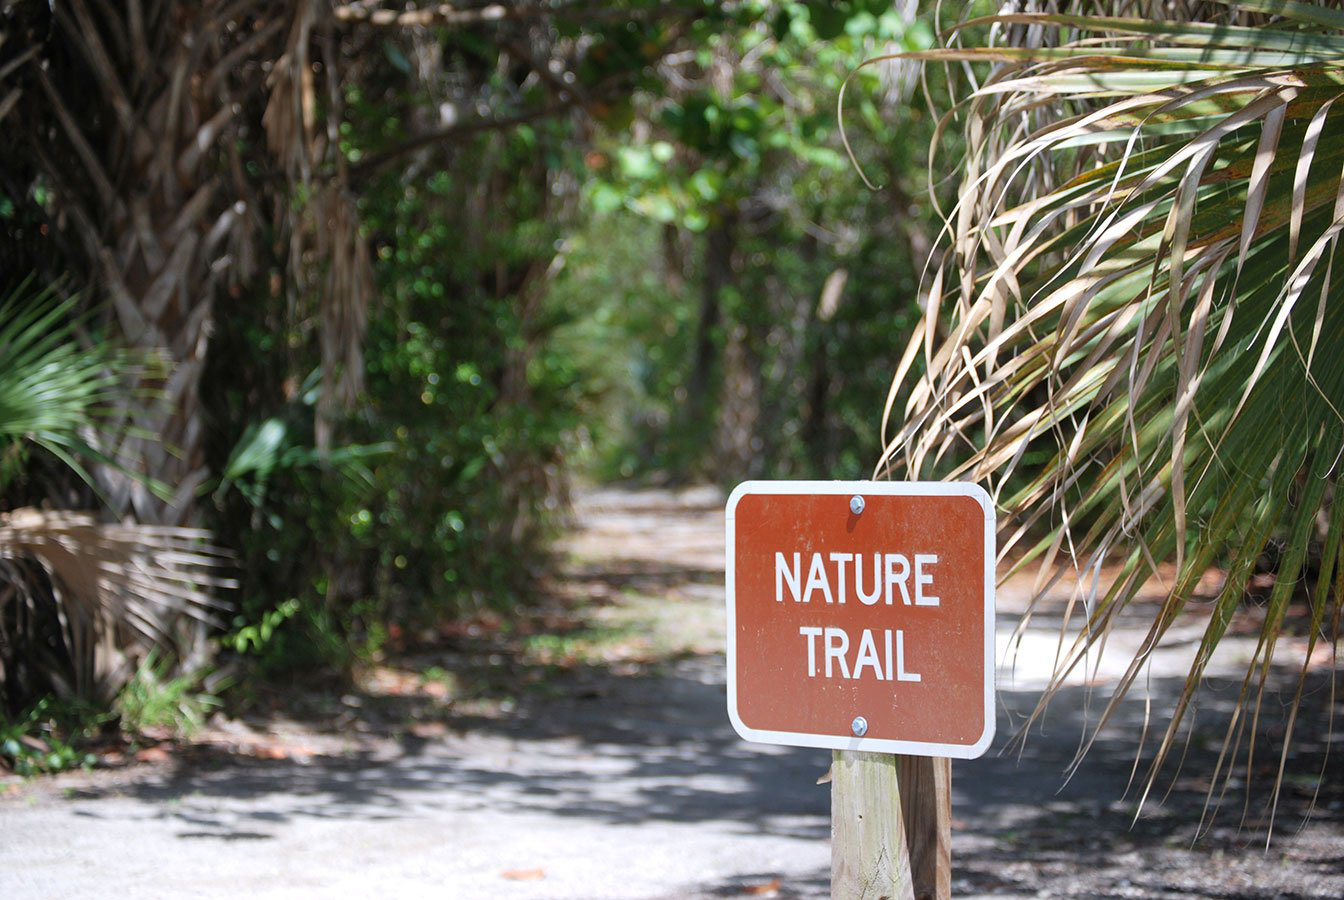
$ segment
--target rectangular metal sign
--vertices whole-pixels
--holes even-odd
[[[749,481],[736,487],[726,508],[726,577],[728,713],[736,731],[746,740],[777,744],[956,758],[976,758],[986,751],[994,735],[994,628],[995,516],[990,496],[974,484],[929,482]]]

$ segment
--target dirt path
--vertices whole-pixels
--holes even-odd
[[[829,788],[814,783],[828,766],[828,752],[747,745],[735,737],[723,713],[722,505],[716,492],[604,491],[580,496],[577,528],[556,594],[589,611],[578,627],[563,616],[505,638],[465,634],[417,648],[367,674],[351,695],[313,698],[308,714],[217,723],[193,745],[130,768],[67,775],[0,789],[0,897],[159,896],[438,896],[462,898],[828,897]],[[1298,775],[1280,802],[1280,835],[1264,853],[1262,823],[1237,834],[1240,806],[1192,850],[1190,841],[1204,798],[1199,775],[1218,745],[1196,739],[1186,771],[1166,802],[1130,829],[1134,806],[1124,795],[1144,709],[1140,699],[1126,705],[1114,738],[1101,741],[1077,776],[1063,787],[1060,774],[1077,749],[1088,686],[1068,688],[1021,760],[998,755],[955,766],[955,896],[1344,897],[1344,803],[1337,764],[1331,763],[1315,819],[1298,831],[1313,782]],[[1055,647],[1048,623],[1029,631],[1014,672],[1001,674],[1000,746],[1035,699]],[[1190,645],[1162,656],[1148,688],[1159,703],[1170,697]],[[468,670],[480,681],[502,672],[507,690],[474,695],[455,679]],[[1004,638],[1015,622],[1022,592],[1009,590],[1000,603]],[[1325,745],[1315,730],[1302,739],[1305,760],[1318,766]],[[1248,638],[1230,642],[1222,670],[1230,678]],[[1137,619],[1116,640],[1136,644],[1142,635]],[[1104,688],[1114,664],[1089,676]]]

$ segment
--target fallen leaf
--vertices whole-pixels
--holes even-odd
[[[781,883],[780,879],[774,879],[765,883],[754,885],[745,886],[742,890],[742,894],[757,896],[773,896],[777,895],[781,887]]]
[[[544,868],[527,869],[506,870],[501,873],[502,877],[508,880],[519,881],[532,881],[541,880],[546,877]]]
[[[431,721],[429,722],[416,722],[412,724],[408,730],[415,737],[423,739],[428,739],[440,737],[446,735],[448,728],[443,722]]]
[[[167,761],[170,757],[169,751],[159,746],[151,746],[138,751],[135,755],[136,760],[140,762],[151,763],[155,763]]]
[[[290,754],[285,747],[277,745],[268,745],[262,744],[254,747],[252,755],[258,759],[281,760],[288,759]]]

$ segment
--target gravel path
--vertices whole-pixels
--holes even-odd
[[[556,590],[596,601],[597,624],[619,637],[591,648],[592,664],[566,667],[545,686],[491,707],[455,706],[438,719],[406,706],[390,719],[366,714],[375,690],[341,698],[348,711],[319,725],[285,718],[219,723],[191,745],[128,767],[0,785],[0,897],[438,896],[460,898],[829,897],[829,788],[815,784],[830,762],[826,751],[754,746],[737,740],[724,715],[722,639],[722,505],[716,492],[605,491],[581,495],[566,575]],[[954,767],[954,892],[955,896],[1344,897],[1344,795],[1338,762],[1330,761],[1314,818],[1300,826],[1328,745],[1324,725],[1330,695],[1316,691],[1268,853],[1258,800],[1240,830],[1242,798],[1231,794],[1213,831],[1191,847],[1222,728],[1195,739],[1174,790],[1131,828],[1134,798],[1124,799],[1145,705],[1136,696],[1067,785],[1061,776],[1125,651],[1142,640],[1141,621],[1117,632],[1115,657],[1063,692],[1020,758],[996,754]],[[1013,670],[1000,673],[999,746],[1035,701],[1055,646],[1050,624],[1029,629]],[[1170,699],[1193,647],[1188,641],[1157,659],[1148,688],[1157,708]],[[1247,637],[1231,640],[1220,657],[1218,676],[1232,680],[1253,643]],[[1001,644],[1017,621],[1023,592],[1011,586],[1000,597]],[[1216,721],[1227,690],[1213,693],[1199,717]]]

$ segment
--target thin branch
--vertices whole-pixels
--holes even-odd
[[[40,46],[34,46],[19,54],[8,62],[0,67],[0,81],[9,75],[12,71],[16,69],[38,53],[41,48]],[[0,45],[4,42],[0,40]]]
[[[550,68],[550,60],[540,60],[521,42],[505,38],[503,42],[504,47],[511,53],[516,55],[530,66],[542,80],[549,84],[557,94],[570,98],[574,101],[586,105],[588,101],[586,94],[581,88],[572,72],[565,70],[561,75]],[[570,80],[565,80],[567,75]]]
[[[575,99],[550,104],[510,116],[495,118],[483,118],[447,126],[412,138],[390,149],[369,157],[350,167],[349,173],[352,180],[360,179],[389,163],[421,148],[440,143],[456,143],[477,134],[506,129],[563,113],[580,105]]]
[[[627,9],[584,5],[578,2],[509,6],[494,4],[472,8],[464,8],[443,4],[421,9],[385,9],[358,2],[334,7],[333,14],[339,21],[387,27],[440,26],[472,26],[511,20],[533,19],[561,15],[569,19],[599,20],[604,19],[623,19],[634,20],[653,17],[665,13],[692,13],[692,9],[675,5],[662,9]]]
[[[116,195],[109,177],[102,164],[77,124],[75,119],[65,105],[60,95],[41,66],[35,64],[32,69],[41,88],[46,95],[56,116],[66,133],[76,154],[83,163],[89,176],[93,183],[104,210],[110,209],[116,200]]]
[[[19,99],[22,93],[22,89],[15,87],[2,99],[0,99],[0,122],[2,122],[6,116]]]

